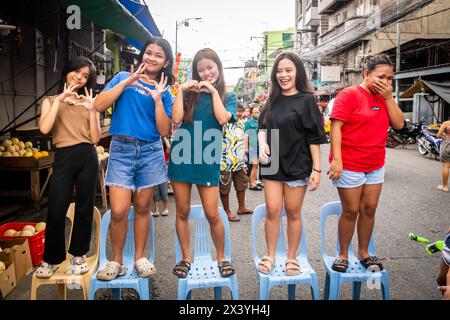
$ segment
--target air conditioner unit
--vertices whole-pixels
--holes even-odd
[[[362,62],[364,58],[364,54],[360,53],[357,53],[355,57],[355,61],[354,68],[359,69],[357,68],[362,68]]]

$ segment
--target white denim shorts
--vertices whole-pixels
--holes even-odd
[[[355,188],[365,184],[379,184],[384,182],[385,168],[384,166],[378,169],[368,172],[357,172],[344,169],[339,179],[335,180],[331,180],[334,187],[343,188]]]
[[[307,186],[309,183],[309,178],[305,178],[303,179],[291,181],[283,181],[283,183],[288,185],[290,188],[301,187]]]

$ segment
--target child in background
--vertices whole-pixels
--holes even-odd
[[[152,209],[152,216],[157,217],[161,214],[163,216],[167,216],[169,211],[168,210],[168,186],[169,182],[165,182],[154,187],[153,199],[153,203],[151,207]],[[162,142],[164,150],[164,154],[166,165],[166,169],[168,165],[168,160],[170,149],[170,142],[166,137],[162,137]],[[163,204],[163,211],[161,212],[160,206],[160,202],[164,203]]]
[[[440,271],[437,278],[437,282],[439,286],[438,289],[442,292],[443,296],[442,300],[450,300],[450,243],[450,227],[444,240],[444,246],[442,250],[442,259],[440,265]]]

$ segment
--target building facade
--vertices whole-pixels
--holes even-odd
[[[309,0],[296,0],[296,51],[303,59],[309,76],[319,93],[333,97],[339,89],[360,83],[362,79],[362,60],[368,53],[385,53],[390,56],[399,75],[409,70],[438,68],[432,77],[449,70],[444,66],[450,62],[450,12],[447,0]],[[407,78],[404,74],[399,84],[399,93],[404,92],[414,81],[415,77]],[[401,105],[405,112],[412,112],[412,102],[404,98]],[[445,102],[442,102],[440,119],[446,119]],[[400,48],[400,60],[399,67],[396,66],[397,47]],[[328,81],[330,76],[325,70],[332,70],[339,73],[331,75],[334,81]],[[437,80],[443,80],[440,75]],[[399,25],[397,34],[397,21]],[[336,68],[326,68],[332,66]]]

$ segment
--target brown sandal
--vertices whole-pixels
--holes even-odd
[[[191,262],[190,262],[186,260],[180,260],[176,265],[173,270],[173,274],[180,278],[186,278],[190,270],[191,266]]]
[[[230,261],[224,260],[226,261],[219,262],[218,265],[219,271],[222,277],[227,277],[231,276],[235,274],[235,270],[233,266]]]

